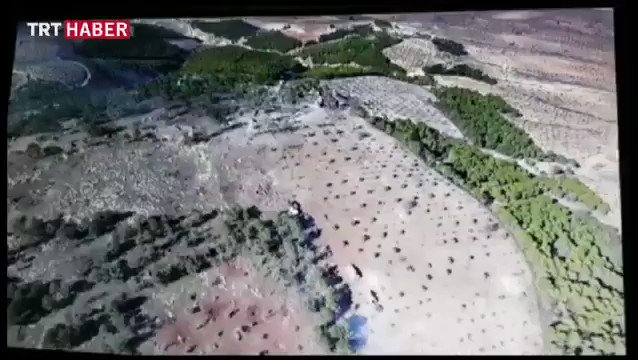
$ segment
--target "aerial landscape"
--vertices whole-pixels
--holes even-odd
[[[7,344],[12,347],[139,355],[212,354],[513,354],[626,354],[613,14],[608,8],[559,10],[225,18],[134,19],[132,38],[118,41],[68,41],[61,37],[30,37],[25,25],[18,28],[7,124]]]

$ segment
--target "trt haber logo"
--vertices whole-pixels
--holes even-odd
[[[71,40],[123,40],[130,39],[131,35],[131,26],[130,21],[126,20],[65,20],[63,31],[66,39]],[[58,36],[63,24],[62,22],[27,22],[31,36]]]

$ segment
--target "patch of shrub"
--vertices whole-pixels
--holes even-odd
[[[522,158],[527,157],[537,157],[542,156],[543,152],[524,131],[511,123],[503,116],[504,112],[516,111],[501,98],[491,95],[484,95],[472,90],[456,87],[439,87],[432,90],[439,100],[439,105],[449,114],[451,119],[464,135],[468,137],[477,146],[497,151],[506,155]]]
[[[159,30],[155,27],[149,25],[135,24],[137,34],[126,41],[87,41],[73,42],[73,48],[75,53],[82,56],[90,58],[101,58],[130,59],[174,59],[179,58],[185,55],[185,51],[179,47],[170,43],[162,35],[167,33],[169,30]]]
[[[469,55],[462,44],[455,41],[438,37],[432,38],[432,43],[436,46],[438,50],[449,53],[453,55],[460,56]]]
[[[277,54],[277,53],[252,50],[237,46],[223,46],[208,49],[198,52],[185,62],[182,69],[182,73],[194,75],[212,75],[233,85],[258,84],[273,84],[277,81],[300,73],[306,69],[290,56]]]
[[[247,45],[255,49],[274,50],[284,53],[299,47],[302,45],[301,41],[287,36],[283,33],[279,31],[261,31],[247,39],[246,44]]]
[[[304,75],[311,78],[318,79],[330,79],[350,77],[370,75],[384,75],[381,72],[361,67],[348,65],[330,66],[326,66],[320,65],[312,68],[307,71]]]
[[[79,292],[85,291],[91,288],[93,284],[83,280],[80,280],[70,284],[58,279],[48,282],[37,281],[25,283],[10,283],[7,287],[7,298],[8,302],[7,311],[7,320],[9,324],[24,325],[32,324],[37,322],[43,317],[55,310],[58,310],[71,304]]]
[[[483,73],[481,70],[473,68],[465,64],[459,64],[454,66],[450,68],[446,68],[443,64],[438,64],[423,68],[426,73],[432,74],[464,76],[493,85],[497,84],[497,80]]]
[[[369,35],[374,34],[374,29],[369,25],[356,25],[351,28],[339,29],[331,33],[324,34],[320,35],[319,39],[319,43],[328,41],[341,39],[351,35],[357,35],[363,37],[365,37]]]
[[[388,21],[379,19],[375,19],[377,20],[374,20],[374,24],[380,28],[385,29],[392,28],[392,24]]]
[[[192,26],[205,32],[214,34],[216,36],[223,37],[233,41],[236,41],[243,37],[248,37],[256,34],[260,30],[259,28],[239,19],[233,19],[229,20],[223,20],[218,22],[204,21],[192,21]]]
[[[80,345],[98,335],[102,324],[113,332],[115,328],[111,322],[110,317],[106,314],[101,314],[90,319],[87,315],[83,315],[81,320],[78,323],[66,324],[59,323],[47,330],[43,339],[43,347],[55,349],[71,349]]]
[[[384,74],[388,76],[398,76],[405,74],[405,70],[389,61],[382,52],[383,49],[401,41],[386,35],[380,34],[373,39],[369,39],[358,36],[351,36],[338,41],[303,47],[299,55],[303,57],[311,57],[314,64],[340,64],[345,65],[353,63]]]

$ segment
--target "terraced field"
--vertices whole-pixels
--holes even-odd
[[[429,91],[422,87],[383,77],[364,76],[360,77],[334,80],[330,83],[332,88],[357,100],[359,104],[373,115],[384,115],[390,118],[410,118],[425,122],[430,126],[452,137],[462,137],[461,133],[446,116],[433,105],[436,99]]]

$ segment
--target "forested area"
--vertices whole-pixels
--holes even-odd
[[[79,55],[90,58],[97,58],[108,59],[112,58],[120,60],[127,59],[178,59],[182,57],[186,54],[181,48],[168,42],[167,39],[180,39],[184,37],[170,30],[146,24],[135,24],[135,35],[126,41],[77,41],[73,42],[74,52]]]
[[[345,38],[339,41],[308,46],[305,47],[301,50],[299,55],[305,58],[310,56],[315,64],[349,64],[354,63],[371,69],[389,76],[396,76],[401,74],[405,74],[405,70],[389,61],[381,51],[385,48],[397,44],[400,40],[384,34],[379,34],[372,38],[365,38],[358,36],[353,36]]]
[[[182,73],[193,75],[213,75],[229,83],[234,83],[238,85],[251,84],[273,84],[277,81],[302,72],[306,69],[292,57],[271,52],[252,50],[233,45],[206,49],[196,53],[183,64]]]
[[[274,50],[284,53],[299,47],[302,45],[301,41],[287,36],[279,31],[261,31],[254,35],[247,38],[246,45],[247,45],[255,49]]]
[[[344,313],[343,296],[349,296],[350,288],[345,284],[336,287],[335,280],[315,259],[325,255],[312,243],[313,237],[304,234],[304,219],[291,216],[286,212],[281,212],[273,219],[265,219],[256,207],[242,209],[232,209],[226,214],[224,222],[229,232],[229,237],[226,242],[226,253],[234,257],[249,252],[255,255],[260,269],[263,273],[276,279],[286,286],[298,286],[305,296],[306,304],[313,312],[321,313],[326,322],[321,325],[318,330],[332,351],[342,355],[351,353],[348,341],[350,336],[347,324],[335,324],[340,314]],[[230,256],[222,260],[231,260]],[[340,279],[337,284],[344,280]]]
[[[259,28],[239,19],[233,19],[229,20],[224,20],[216,22],[206,21],[193,21],[192,26],[204,32],[211,33],[217,36],[226,38],[233,41],[236,41],[243,37],[248,37],[256,34],[260,30]]]
[[[91,121],[105,111],[104,104],[94,101],[76,89],[70,89],[58,82],[33,81],[17,90],[9,105],[9,114],[16,114],[22,118],[17,121],[9,123],[7,127],[7,137],[22,136],[42,132],[48,132],[60,130],[62,122],[72,118],[81,118]]]
[[[447,52],[453,55],[460,56],[468,55],[468,54],[463,45],[455,41],[438,37],[434,37],[432,41],[439,51]]]
[[[577,180],[572,178],[547,179],[535,177],[515,164],[483,153],[475,147],[447,137],[421,123],[404,120],[390,121],[378,117],[370,120],[375,127],[394,137],[436,169],[489,205],[514,234],[535,274],[536,282],[544,303],[554,308],[551,343],[565,354],[613,354],[624,348],[623,299],[623,275],[619,257],[620,238],[618,232],[600,223],[590,215],[573,212],[548,195],[570,196],[591,208],[603,211],[609,207],[595,193]]]
[[[382,72],[371,69],[355,66],[348,65],[328,66],[323,65],[319,65],[311,68],[305,73],[305,76],[318,79],[329,79],[349,77],[371,75],[383,75]]]
[[[231,91],[237,89],[236,83],[225,78],[212,75],[200,76],[196,77],[190,76],[183,76],[180,74],[170,74],[170,75],[159,78],[149,83],[139,87],[137,91],[138,100],[158,96],[170,100],[186,100],[206,94]]]
[[[483,73],[481,70],[473,68],[465,64],[458,64],[448,69],[444,64],[436,64],[423,68],[424,72],[431,74],[448,75],[452,75],[468,77],[473,79],[487,83],[492,85],[497,84],[497,80]]]
[[[484,95],[472,90],[455,87],[439,87],[432,90],[439,100],[439,105],[449,114],[450,118],[466,137],[470,139],[476,146],[494,150],[506,155],[521,158],[537,158],[543,155],[543,151],[535,145],[533,141],[525,132],[509,122],[502,113],[513,113],[517,116],[518,112],[498,97],[490,95]]]

